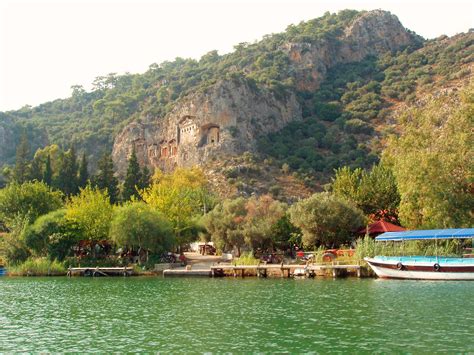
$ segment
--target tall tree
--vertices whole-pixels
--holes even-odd
[[[60,167],[60,170],[58,176],[58,185],[61,190],[68,196],[78,192],[77,172],[78,173],[77,159],[74,147],[73,147],[64,154]]]
[[[46,160],[45,167],[43,173],[42,181],[49,186],[51,186],[52,182],[53,173],[51,163],[51,157],[49,153]]]
[[[141,179],[139,184],[139,188],[142,189],[148,188],[150,186],[151,182],[151,177],[152,175],[148,167],[146,166],[144,166],[141,173]]]
[[[36,182],[26,182],[22,184],[15,182],[10,183],[6,188],[0,190],[0,220],[4,221],[9,228],[17,218],[26,218],[31,222],[40,216],[49,212],[60,208],[63,204],[62,197],[62,193],[58,191],[54,191],[44,183]]]
[[[108,237],[110,225],[113,213],[113,207],[110,203],[109,197],[107,191],[94,188],[89,185],[82,189],[81,189],[79,194],[71,196],[70,200],[66,203],[66,219],[74,223],[82,230],[83,238],[94,241],[102,240]]]
[[[118,192],[119,194],[118,185],[118,181],[114,174],[114,168],[112,158],[109,153],[104,153],[98,163],[98,172],[94,179],[94,183],[98,188],[103,190],[106,189],[110,198],[111,203],[115,203],[118,202]]]
[[[148,205],[142,202],[129,202],[116,208],[111,223],[109,237],[119,245],[123,246],[144,248],[158,253],[163,251],[170,250],[174,243],[172,229],[170,223],[157,212]]]
[[[30,151],[29,144],[26,132],[23,132],[18,146],[16,152],[16,157],[15,166],[13,172],[13,180],[19,183],[23,183],[29,180],[30,175],[29,162],[29,155]]]
[[[133,197],[139,197],[138,189],[141,188],[142,176],[140,168],[136,154],[134,148],[130,157],[128,161],[128,166],[124,183],[124,186],[122,194],[123,200],[126,201],[130,200]]]
[[[79,168],[78,185],[79,188],[84,188],[87,184],[89,179],[88,166],[87,158],[85,153],[83,153],[80,164]]]
[[[384,218],[392,222],[397,222],[397,209],[400,202],[400,197],[395,178],[391,170],[382,164],[378,164],[373,166],[370,171],[365,171],[360,168],[352,170],[348,167],[343,167],[336,170],[332,184],[332,188],[336,196],[346,199],[352,202],[366,214],[378,219]]]
[[[211,209],[213,206],[212,196],[207,187],[207,180],[204,174],[200,169],[193,168],[191,169],[177,169],[171,174],[164,174],[158,171],[154,175],[152,185],[148,188],[141,192],[141,196],[144,201],[158,211],[171,222],[177,241],[181,245],[187,243],[196,239],[196,221],[204,213],[205,207]]]
[[[390,139],[383,156],[384,161],[391,165],[396,178],[401,197],[399,212],[401,220],[406,227],[428,229],[469,227],[473,225],[474,198],[472,177],[473,167],[473,148],[474,86],[472,85],[462,93],[454,91],[449,95],[440,96],[429,101],[423,106],[405,112],[400,118],[401,135]]]

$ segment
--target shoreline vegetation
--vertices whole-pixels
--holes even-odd
[[[343,255],[332,261],[325,260],[326,251],[323,247],[312,251],[313,257],[310,261],[299,259],[285,259],[281,264],[299,265],[303,267],[307,265],[360,265],[362,277],[375,277],[375,275],[362,259],[367,256],[372,257],[376,255],[396,256],[400,255],[409,256],[430,256],[438,254],[446,256],[459,256],[461,243],[457,240],[438,241],[438,246],[432,241],[415,241],[400,243],[377,243],[372,237],[366,236],[358,239],[352,253]],[[169,264],[143,265],[118,263],[117,260],[111,261],[96,259],[86,259],[77,264],[71,263],[71,259],[61,262],[56,260],[52,261],[45,257],[31,257],[21,263],[9,266],[7,270],[7,276],[67,276],[68,268],[81,266],[90,268],[101,267],[122,266],[133,267],[133,276],[155,276],[163,274],[163,266],[169,269],[180,268],[180,263]],[[245,252],[239,257],[230,262],[218,262],[219,265],[247,266],[264,265],[261,260],[253,256],[252,252]],[[268,273],[269,277],[282,277],[277,269],[278,272]],[[331,276],[330,272],[318,273],[318,276]],[[250,274],[246,271],[246,276],[259,276],[256,272]],[[352,273],[348,273],[343,276],[356,276]]]

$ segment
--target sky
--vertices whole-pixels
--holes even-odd
[[[215,49],[221,54],[232,51],[234,45],[243,42],[252,42],[267,34],[284,31],[287,26],[321,16],[327,11],[334,12],[343,9],[371,10],[380,8],[396,14],[404,26],[427,38],[434,38],[443,34],[452,35],[474,28],[474,0],[379,0],[375,1],[355,0],[176,0],[72,0],[68,1],[20,0],[0,0],[0,111],[6,111],[70,96],[72,85],[82,85],[89,91],[95,77],[112,73],[138,73],[146,71],[150,64],[181,57],[198,59],[204,54]]]

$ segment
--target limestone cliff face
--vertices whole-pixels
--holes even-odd
[[[240,154],[247,150],[251,151],[255,149],[257,136],[278,130],[293,120],[301,119],[301,109],[293,93],[284,98],[276,97],[269,91],[262,87],[257,88],[244,79],[234,79],[220,82],[200,93],[193,94],[178,102],[172,112],[163,118],[149,118],[131,123],[116,137],[113,150],[113,158],[120,176],[124,174],[131,151],[135,149],[140,162],[154,168],[170,170],[178,166],[187,167],[201,164],[210,159]],[[414,40],[393,14],[378,10],[361,14],[348,26],[340,37],[332,40],[324,39],[314,43],[287,43],[281,48],[288,54],[292,75],[299,90],[316,90],[324,79],[329,68],[337,64],[358,61],[370,55],[376,55],[408,45]]]
[[[290,94],[282,98],[277,98],[270,92],[263,88],[258,88],[250,84],[244,79],[233,79],[219,82],[203,92],[191,95],[177,104],[173,110],[165,117],[132,122],[116,137],[113,150],[113,159],[120,176],[126,171],[128,157],[134,149],[141,164],[167,171],[171,170],[178,166],[187,167],[201,164],[207,160],[220,156],[234,155],[255,149],[257,136],[280,129],[293,120],[301,118],[301,109],[294,95]]]
[[[357,62],[371,55],[378,55],[390,51],[396,50],[408,45],[414,41],[411,34],[407,32],[396,16],[388,12],[380,10],[375,10],[363,14],[355,19],[350,26],[346,28],[343,35],[335,40],[322,40],[317,43],[287,43],[283,48],[288,54],[296,75],[296,84],[299,90],[315,90],[325,78],[328,69],[340,63]]]

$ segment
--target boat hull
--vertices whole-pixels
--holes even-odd
[[[364,259],[380,278],[406,279],[431,280],[474,280],[474,264],[453,264],[455,263],[443,264],[442,262],[436,263],[399,262],[391,260],[389,261],[379,260],[371,258],[366,258]]]

